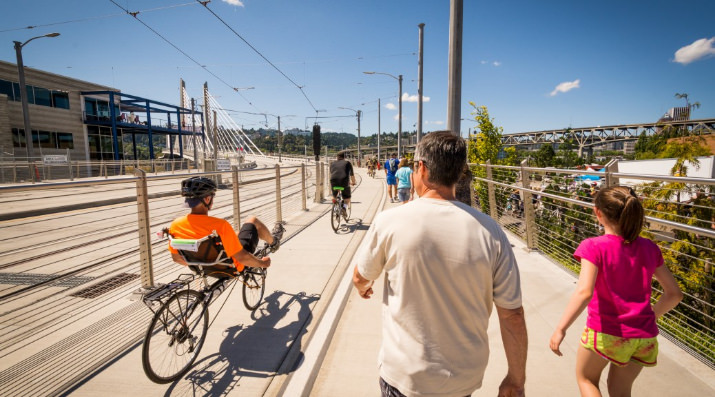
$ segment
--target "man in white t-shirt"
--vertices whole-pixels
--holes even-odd
[[[362,298],[370,298],[373,282],[385,270],[383,302],[383,338],[379,358],[380,385],[383,396],[468,396],[481,386],[489,354],[487,330],[492,306],[496,306],[509,370],[499,389],[499,396],[524,396],[527,335],[522,305],[519,273],[510,243],[498,224],[485,214],[455,200],[455,186],[466,162],[466,146],[463,140],[447,131],[428,134],[419,142],[415,156],[414,185],[419,199],[381,213],[374,220],[356,256],[353,282]]]

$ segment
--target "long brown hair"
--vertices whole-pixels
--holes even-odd
[[[627,243],[633,242],[639,235],[644,225],[644,210],[640,201],[635,193],[631,188],[623,186],[612,186],[600,190],[596,195],[594,201],[595,205],[610,222],[618,226],[621,235]]]

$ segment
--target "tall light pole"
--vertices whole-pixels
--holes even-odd
[[[22,55],[22,48],[34,39],[46,37],[56,37],[60,35],[60,33],[50,33],[45,35],[33,37],[23,43],[14,40],[14,46],[16,53],[19,79],[21,103],[23,112],[26,146],[28,161],[29,163],[33,154],[33,146],[31,126],[29,115],[28,102]],[[34,178],[34,172],[33,174],[33,180]]]
[[[360,124],[361,110],[357,110],[345,107],[339,107],[339,109],[342,109],[354,111],[356,113],[357,121],[357,164],[359,168],[361,165],[361,156],[360,135]]]
[[[447,121],[447,129],[451,131],[455,135],[460,135],[461,101],[462,69],[462,43],[463,21],[463,0],[450,0],[450,21],[449,44],[448,98]]]
[[[264,115],[268,116],[272,116],[277,118],[277,141],[278,151],[279,163],[282,162],[282,133],[280,125],[280,120],[281,116],[272,114],[264,113]],[[295,115],[286,115],[282,117],[295,117]]]
[[[364,72],[364,74],[379,74],[388,76],[398,80],[399,84],[399,103],[398,126],[398,136],[397,149],[398,159],[401,155],[401,143],[402,121],[402,85],[403,77],[401,74],[397,77],[388,73],[369,71]]]
[[[418,25],[419,31],[419,44],[418,67],[418,94],[417,125],[417,144],[421,140],[422,134],[422,121],[423,117],[422,113],[423,107],[423,53],[424,31],[425,23],[421,23]]]

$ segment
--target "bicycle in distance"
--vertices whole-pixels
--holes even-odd
[[[154,314],[145,335],[142,350],[142,361],[144,372],[150,380],[158,384],[169,383],[178,379],[189,370],[201,351],[210,325],[208,308],[226,288],[238,281],[243,284],[242,295],[244,305],[250,312],[259,307],[264,296],[267,268],[245,267],[243,271],[237,273],[231,258],[226,255],[219,236],[215,232],[201,239],[174,239],[165,228],[162,233],[190,266],[192,273],[182,274],[176,279],[145,294],[142,299],[145,304]],[[260,259],[277,250],[266,242],[262,248],[257,249],[254,255]],[[281,226],[273,232],[274,238],[280,240],[286,230]],[[195,289],[191,286],[198,279],[201,289]]]
[[[335,233],[340,228],[341,218],[343,218],[346,223],[350,216],[351,208],[351,204],[346,205],[343,197],[342,192],[345,188],[336,186],[332,189],[338,192],[334,198],[333,196],[331,215],[331,225]]]

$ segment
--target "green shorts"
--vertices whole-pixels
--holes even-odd
[[[581,346],[596,353],[619,366],[625,366],[630,362],[634,362],[643,366],[650,367],[657,365],[658,345],[657,338],[625,338],[602,333],[586,327],[582,333],[581,342]]]

